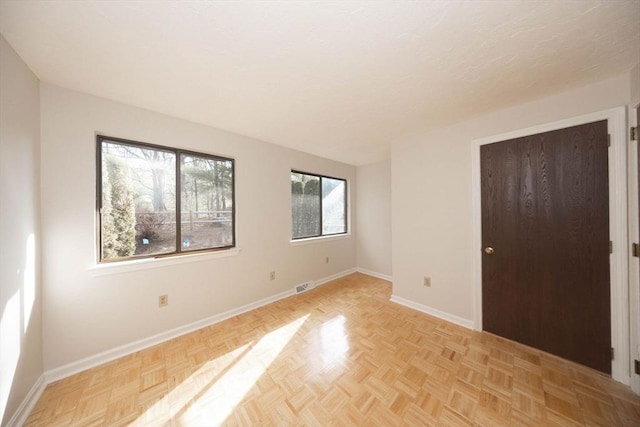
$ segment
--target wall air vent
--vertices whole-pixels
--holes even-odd
[[[302,293],[306,291],[310,290],[314,288],[314,286],[313,282],[310,281],[296,286],[295,289],[296,294]]]

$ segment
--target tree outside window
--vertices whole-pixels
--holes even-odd
[[[291,175],[292,225],[292,238],[297,239],[339,234],[347,233],[346,212],[347,201],[346,180],[317,175],[292,170]]]
[[[98,196],[100,244],[100,261],[110,261],[234,247],[234,161],[227,158],[99,136],[98,141]]]

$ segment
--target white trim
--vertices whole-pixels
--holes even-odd
[[[6,426],[10,427],[17,426],[15,427],[23,426],[45,389],[47,385],[45,374],[42,374],[36,381],[27,394],[12,417],[11,417]]]
[[[357,271],[356,268],[352,268],[326,277],[320,279],[313,282],[314,284],[314,288],[325,284],[331,281],[336,280],[343,277],[354,273]]]
[[[310,286],[303,292],[306,292],[312,290],[318,287],[340,278],[357,272],[357,269],[353,268],[354,269],[349,269],[323,278],[316,281],[310,280],[295,285],[292,292],[295,294],[297,294],[296,290],[299,286],[308,285]]]
[[[392,280],[392,276],[370,270],[363,268],[359,267],[355,270],[360,273],[391,282]]]
[[[155,345],[177,337],[223,321],[230,318],[291,296],[295,296],[295,291],[292,289],[209,317],[180,327],[176,328],[127,344],[115,348],[47,371],[40,376],[7,424],[7,427],[19,426],[23,425],[48,384],[61,379]],[[356,272],[356,267],[311,282],[317,287]]]
[[[242,314],[260,307],[294,295],[294,290],[289,290],[284,292],[205,318],[131,343],[120,346],[48,371],[46,372],[47,382],[50,383],[130,354],[206,327],[223,321],[235,316]]]
[[[634,258],[630,251],[628,259],[629,267],[630,343],[630,385],[632,389],[636,394],[640,395],[640,375],[634,374],[633,360],[640,359],[640,274],[638,267],[638,258]],[[639,218],[638,194],[640,190],[638,187],[638,148],[640,141],[631,141],[629,138],[628,151],[628,180],[629,202],[629,239],[628,241],[629,247],[638,240],[640,226],[638,218]],[[638,126],[636,115],[636,108],[629,108],[629,126]],[[640,104],[636,107],[640,110]]]
[[[290,242],[291,246],[299,246],[312,244],[323,243],[329,241],[351,238],[352,234],[349,232],[347,233],[332,235],[320,236],[307,238],[292,240]]]
[[[629,309],[628,294],[629,290],[628,273],[629,269],[628,262],[629,250],[628,246],[627,167],[627,129],[626,110],[623,106],[612,111],[607,115],[609,132],[611,136],[611,154],[609,158],[610,188],[610,236],[614,243],[614,249],[611,259],[611,309],[612,317],[611,321],[612,347],[616,349],[616,356],[612,363],[612,378],[627,385],[630,385],[629,352]],[[611,185],[611,177],[615,181]]]
[[[629,307],[626,299],[628,294],[627,196],[626,119],[625,106],[606,110],[554,122],[478,139],[472,141],[472,169],[473,243],[472,247],[474,299],[474,321],[476,330],[482,330],[481,216],[480,171],[480,147],[483,145],[602,120],[608,120],[608,129],[611,136],[611,147],[609,153],[610,219],[610,235],[614,245],[614,250],[611,256],[611,337],[616,356],[612,363],[612,379],[628,385],[630,380],[629,359]]]
[[[467,319],[451,314],[439,310],[395,295],[391,295],[390,301],[410,308],[422,312],[468,329],[473,329],[474,324],[472,320]]]
[[[173,265],[206,261],[213,259],[223,258],[237,255],[241,252],[241,248],[232,248],[223,250],[211,252],[200,252],[196,253],[154,258],[148,258],[133,260],[96,264],[89,267],[88,270],[93,277],[116,274],[140,270],[151,269]]]
[[[277,294],[191,323],[127,344],[88,357],[45,372],[46,382],[50,383],[119,358],[180,336],[223,321],[230,318],[294,295],[294,288]],[[314,282],[315,287],[356,272],[354,268],[320,279]]]

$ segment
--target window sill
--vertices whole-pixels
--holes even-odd
[[[88,270],[92,276],[96,277],[101,276],[124,273],[134,271],[159,268],[167,266],[174,265],[205,261],[213,259],[235,256],[241,252],[241,248],[233,248],[227,250],[212,252],[179,255],[175,256],[156,258],[148,258],[136,260],[98,264],[91,266]]]
[[[290,242],[292,246],[298,246],[311,244],[322,243],[329,241],[347,239],[351,237],[351,233],[347,233],[345,234],[333,235],[307,238],[292,240]]]

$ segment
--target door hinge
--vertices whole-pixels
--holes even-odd
[[[640,375],[640,360],[636,360],[634,361],[635,369],[635,374]]]
[[[609,134],[608,133],[607,138],[608,147],[611,147],[611,135]]]
[[[612,346],[611,351],[611,360],[614,360],[614,349]]]
[[[613,242],[611,241],[609,241],[609,253],[612,254],[613,252]]]
[[[630,130],[630,139],[634,141],[637,141],[638,139],[638,128],[637,126],[635,127],[631,127]]]
[[[632,256],[635,257],[640,257],[640,245],[637,243],[633,243],[632,246]]]

